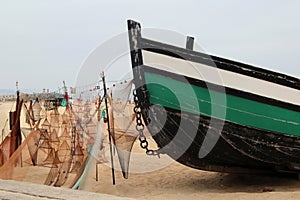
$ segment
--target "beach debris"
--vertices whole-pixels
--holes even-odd
[[[271,192],[275,191],[275,189],[271,187],[265,186],[266,187],[262,188],[262,192]]]

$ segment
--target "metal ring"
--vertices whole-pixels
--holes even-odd
[[[148,145],[148,141],[145,140],[141,141],[140,145],[142,147],[140,148],[147,149]]]
[[[144,130],[144,125],[142,124],[137,124],[136,126],[136,130],[140,132]]]

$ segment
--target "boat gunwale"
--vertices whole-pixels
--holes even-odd
[[[203,53],[180,47],[175,46],[168,44],[145,38],[142,37],[139,39],[140,43],[140,49],[148,51],[181,59],[188,61],[204,64],[211,67],[217,67],[217,68],[237,73],[266,81],[277,84],[300,90],[300,79],[292,76],[277,72],[258,67],[240,62],[235,61]]]

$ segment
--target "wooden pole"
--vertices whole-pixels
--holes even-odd
[[[110,123],[108,110],[107,95],[107,91],[106,87],[105,78],[104,72],[102,72],[101,75],[102,80],[104,89],[104,97],[106,109],[107,122],[108,128],[109,140],[110,148],[110,152],[112,172],[112,179],[113,185],[115,185],[115,181],[114,164],[113,160],[112,145],[112,137],[110,129]]]
[[[194,44],[194,38],[190,36],[187,36],[186,45],[186,49],[193,50]]]
[[[96,180],[98,183],[98,163],[96,161]]]
[[[110,124],[112,132],[114,146],[113,150],[113,154],[115,157],[116,153],[116,148],[115,133],[114,119],[113,110],[113,102],[112,104],[113,100],[112,92],[111,90],[110,97],[111,112],[111,116],[112,120]]]
[[[22,139],[20,125],[20,117],[23,101],[24,100],[20,100],[20,97],[18,87],[18,81],[16,84],[17,88],[17,92],[16,107],[16,111],[13,112],[12,117],[13,118],[12,122],[12,126],[10,144],[10,152],[9,156],[11,157],[11,156],[20,145],[21,145]]]
[[[101,101],[101,96],[99,92],[98,102],[97,109],[97,116],[98,124],[100,122],[101,118],[101,112],[100,107],[101,103],[102,99]],[[98,168],[98,163],[96,160],[96,180],[98,183],[98,175],[99,177],[98,173],[99,175]],[[100,150],[102,147],[103,149],[102,145],[103,145],[102,143]]]

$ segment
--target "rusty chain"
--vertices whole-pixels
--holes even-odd
[[[136,130],[138,131],[139,135],[140,146],[141,148],[146,150],[146,154],[160,157],[160,152],[159,154],[158,150],[152,150],[148,148],[149,143],[148,142],[146,137],[144,133],[145,126],[142,121],[142,117],[141,104],[138,100],[137,94],[135,89],[133,92],[135,105],[134,110],[134,112],[136,116]]]

